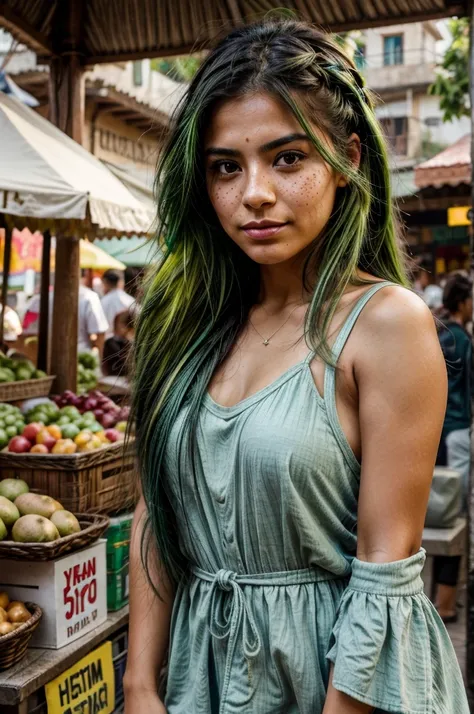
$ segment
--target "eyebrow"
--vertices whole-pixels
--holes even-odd
[[[261,152],[265,153],[295,141],[300,140],[310,141],[309,137],[303,133],[293,133],[271,141],[262,145],[259,149]],[[237,150],[223,147],[209,147],[205,152],[205,156],[216,155],[223,155],[237,157],[241,155],[241,152]]]

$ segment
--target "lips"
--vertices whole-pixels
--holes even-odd
[[[259,222],[253,221],[242,226],[242,230],[250,237],[256,239],[262,239],[272,237],[281,231],[287,224],[273,221],[263,221]]]

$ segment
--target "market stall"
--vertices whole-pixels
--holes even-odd
[[[0,212],[6,232],[3,261],[3,306],[8,285],[12,228],[26,228],[43,232],[42,313],[47,316],[52,235],[56,238],[52,349],[49,375],[21,355],[0,355],[0,569],[2,573],[0,599],[0,710],[45,712],[54,710],[58,687],[68,686],[64,679],[55,686],[55,675],[66,670],[105,637],[113,640],[97,654],[109,676],[92,692],[85,692],[83,696],[106,697],[108,703],[100,711],[111,712],[120,702],[120,691],[115,689],[115,668],[123,667],[126,654],[126,633],[121,631],[127,620],[128,556],[131,516],[135,500],[134,436],[125,439],[125,431],[130,431],[128,407],[119,406],[99,390],[90,390],[87,374],[93,372],[93,365],[77,361],[77,322],[79,268],[126,267],[86,239],[111,235],[146,234],[154,221],[150,207],[142,204],[110,170],[48,122],[17,101],[0,93]],[[46,690],[33,697],[32,681],[39,687],[48,682]],[[83,394],[75,394],[76,374],[79,370]],[[53,382],[54,400],[48,397]],[[43,318],[40,340],[45,338]],[[25,668],[25,656],[33,669]],[[6,683],[18,682],[12,690]]]
[[[48,247],[51,233],[56,236],[56,273],[51,356],[51,371],[56,377],[55,389],[75,389],[76,380],[77,322],[80,253],[80,239],[114,235],[147,235],[152,229],[154,218],[152,206],[142,201],[115,175],[101,162],[45,119],[15,99],[0,93],[0,148],[2,159],[0,166],[0,213],[4,216],[8,236],[13,228],[26,226],[31,230],[41,229],[45,236],[43,251],[43,314],[46,310],[48,279],[50,263]],[[9,273],[9,240],[5,244],[4,273]],[[46,354],[45,345],[40,343],[40,354]],[[3,280],[3,290],[6,298],[7,281]]]

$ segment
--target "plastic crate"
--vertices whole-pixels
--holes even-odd
[[[107,571],[115,571],[119,570],[129,562],[129,555],[131,532],[133,513],[128,513],[110,519],[110,524],[105,534],[107,541]]]
[[[115,611],[120,609],[128,603],[129,593],[129,568],[128,563],[118,570],[107,572],[107,607],[108,611]]]

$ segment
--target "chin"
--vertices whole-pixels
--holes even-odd
[[[288,262],[300,253],[304,249],[304,245],[300,250],[290,250],[288,245],[268,244],[258,245],[246,246],[243,250],[251,260],[260,265],[274,265]]]

